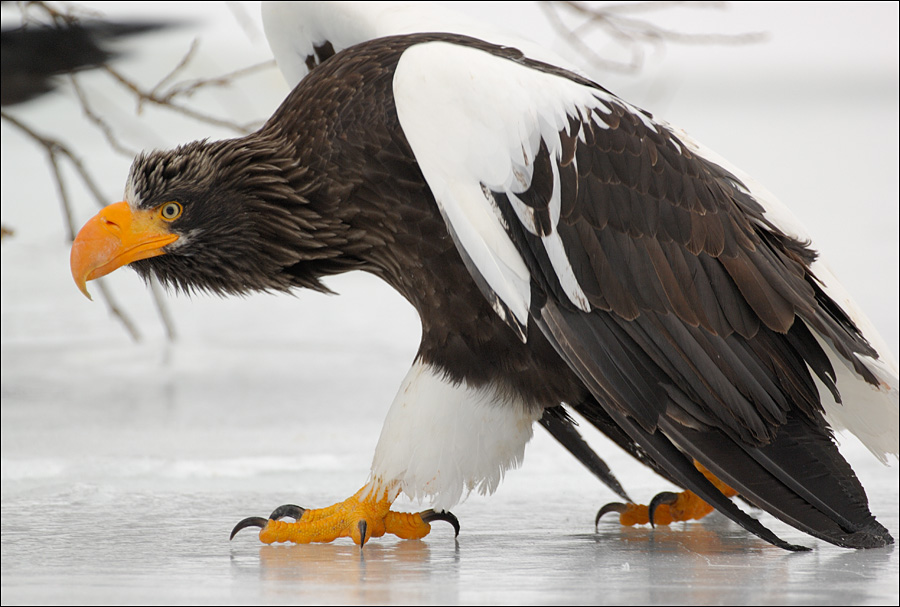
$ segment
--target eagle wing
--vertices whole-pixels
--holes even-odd
[[[816,255],[770,196],[681,133],[584,78],[549,65],[527,60],[517,50],[473,42],[430,42],[411,46],[399,60],[393,84],[398,119],[469,271],[498,314],[527,343],[529,330],[540,330],[589,389],[595,400],[573,405],[588,417],[611,418],[659,467],[747,529],[776,544],[791,548],[719,493],[693,466],[696,460],[740,492],[745,499],[806,532],[839,545],[860,547],[888,544],[890,535],[869,513],[864,490],[833,444],[830,423],[850,428],[876,455],[897,454],[898,398],[896,369],[871,344],[881,342],[859,330],[863,324],[835,285],[817,272]]]

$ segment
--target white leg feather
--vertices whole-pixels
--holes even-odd
[[[417,360],[404,380],[387,416],[375,453],[372,468],[372,480],[382,485],[398,481],[401,490],[413,499],[432,498],[434,510],[446,510],[460,501],[464,494],[476,489],[482,494],[490,494],[496,490],[506,470],[518,467],[523,460],[525,446],[533,434],[533,422],[540,418],[542,412],[502,397],[490,389],[473,389],[463,384],[455,385],[430,366]]]

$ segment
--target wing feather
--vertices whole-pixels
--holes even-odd
[[[767,218],[768,196],[755,196],[745,176],[716,161],[695,142],[580,76],[523,58],[513,51],[474,41],[470,45],[445,42],[418,43],[405,51],[395,72],[394,93],[399,120],[451,232],[471,232],[479,242],[455,240],[486,296],[514,310],[529,309],[528,327],[538,327],[595,396],[605,426],[611,418],[638,446],[631,452],[647,454],[671,477],[700,494],[741,525],[776,544],[778,539],[717,492],[690,464],[696,458],[752,501],[796,527],[840,545],[869,546],[893,541],[869,513],[862,488],[838,452],[823,417],[823,400],[838,401],[859,382],[884,395],[867,406],[887,408],[886,419],[897,416],[897,382],[855,323],[851,308],[829,298],[810,266],[817,254]],[[490,271],[498,259],[516,257],[525,269],[529,288],[509,288],[507,276]],[[459,225],[477,207],[494,226]],[[897,454],[897,425],[891,438],[879,440]],[[835,359],[853,373],[835,373]]]

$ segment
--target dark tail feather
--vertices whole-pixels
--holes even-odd
[[[734,444],[723,446],[731,441],[719,432],[693,430],[683,427],[666,428],[668,432],[680,435],[676,440],[683,440],[697,450],[699,460],[718,477],[738,491],[745,499],[787,523],[814,536],[839,546],[854,548],[882,547],[894,543],[891,535],[870,513],[864,489],[824,429],[794,415],[781,427],[772,444],[757,448],[736,449]]]
[[[589,470],[618,496],[627,501],[632,501],[625,491],[608,466],[585,441],[575,426],[575,422],[561,406],[545,410],[539,423],[564,447]]]
[[[613,414],[614,419],[658,462],[665,462],[665,466],[672,477],[676,480],[677,484],[693,492],[733,521],[752,533],[778,547],[793,551],[803,551],[809,548],[788,543],[781,539],[755,519],[744,512],[726,497],[699,472],[692,461],[687,457],[664,435],[658,430],[651,434],[642,429],[639,425],[626,416]]]

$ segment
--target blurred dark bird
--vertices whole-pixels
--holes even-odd
[[[119,42],[129,37],[162,29],[173,25],[167,22],[115,22],[94,20],[57,23],[53,25],[29,25],[2,30],[1,47],[2,92],[0,99],[1,106],[10,106],[29,101],[50,92],[58,85],[57,76],[100,67],[123,53],[114,47]]]

